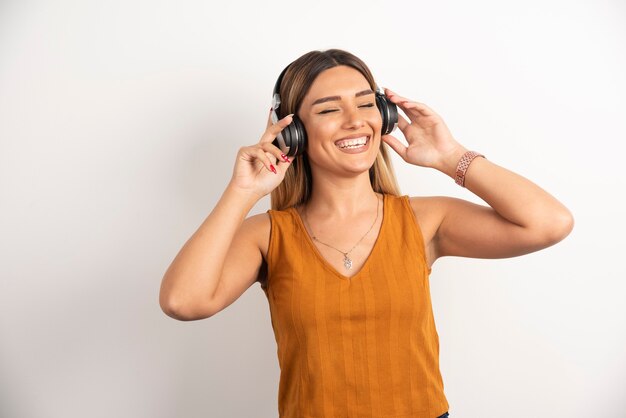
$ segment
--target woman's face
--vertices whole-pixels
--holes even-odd
[[[373,165],[380,147],[380,135],[382,124],[381,115],[376,105],[375,95],[365,77],[357,70],[343,64],[323,71],[317,76],[302,102],[298,114],[306,129],[308,139],[307,152],[311,164],[335,172],[344,172],[360,173],[367,170]],[[366,137],[367,141],[364,147],[342,149],[340,139],[352,137]]]

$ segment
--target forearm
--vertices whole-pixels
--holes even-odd
[[[465,174],[465,187],[485,201],[490,206],[501,216],[511,222],[526,228],[531,228],[549,235],[557,235],[570,230],[573,220],[571,212],[553,196],[529,180],[517,174],[490,161],[488,158],[476,157],[470,164]],[[456,168],[460,158],[468,150],[461,146],[448,155],[438,169],[454,179],[456,174]]]
[[[236,232],[249,212],[258,200],[258,197],[240,192],[228,186],[214,208],[197,230],[183,246],[167,270],[162,281],[160,293],[160,305],[165,312],[172,313],[189,304],[205,297],[208,301],[217,288],[227,253]]]

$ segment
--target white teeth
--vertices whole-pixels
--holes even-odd
[[[336,144],[339,148],[357,148],[357,147],[365,145],[367,141],[367,137],[360,137],[362,138],[349,139],[351,140],[338,141]]]

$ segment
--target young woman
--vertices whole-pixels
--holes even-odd
[[[311,51],[291,63],[279,77],[266,129],[257,144],[239,148],[231,180],[214,209],[180,251],[165,274],[161,285],[160,304],[166,314],[181,321],[208,318],[229,306],[258,280],[268,299],[281,371],[278,400],[280,418],[361,417],[431,418],[448,416],[448,406],[439,369],[439,342],[430,302],[429,277],[433,263],[440,257],[507,258],[544,249],[564,239],[573,228],[573,216],[563,204],[531,181],[498,165],[476,152],[470,151],[455,139],[440,116],[426,105],[401,96],[388,89],[379,90],[368,68],[360,59],[343,50]],[[436,169],[489,203],[489,207],[446,196],[414,197],[400,194],[390,160],[388,146],[408,164]],[[271,192],[271,209],[265,213],[246,217],[253,206]],[[389,134],[397,123],[409,145]],[[398,106],[409,119],[397,114]]]

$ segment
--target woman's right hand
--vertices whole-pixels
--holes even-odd
[[[247,193],[258,195],[259,199],[269,193],[281,183],[290,164],[281,157],[282,151],[272,143],[279,133],[292,122],[292,116],[288,115],[274,124],[269,113],[266,129],[258,143],[254,145],[241,147],[238,151],[230,186]],[[276,173],[270,170],[273,164]]]

